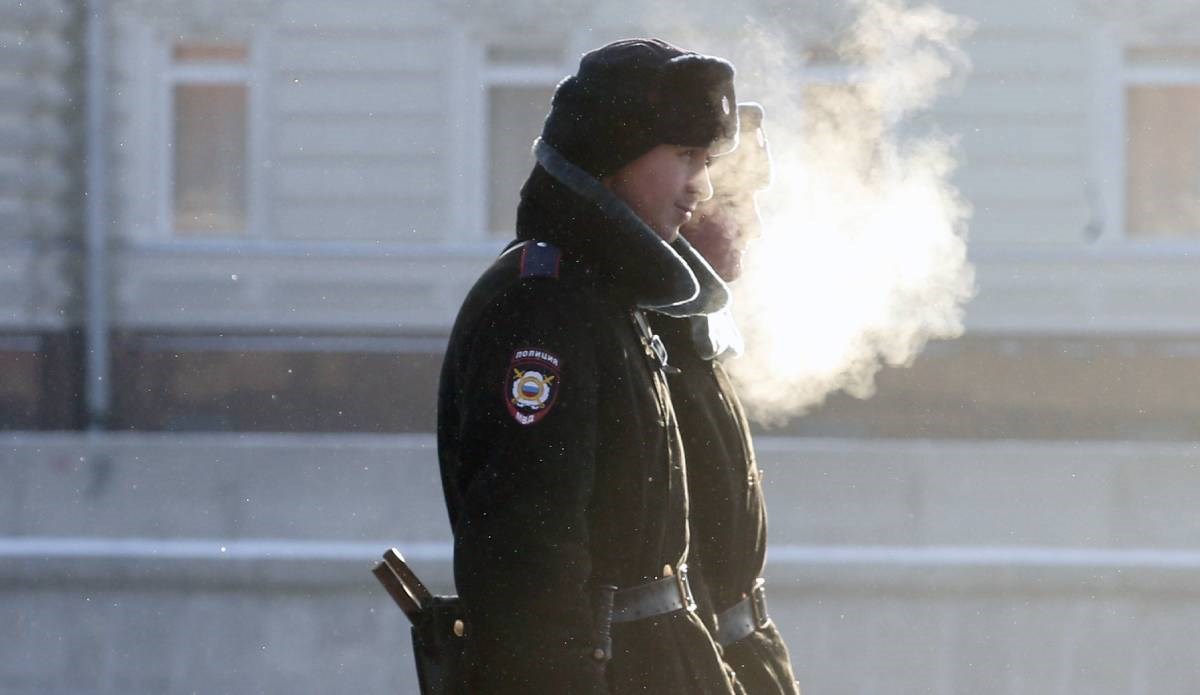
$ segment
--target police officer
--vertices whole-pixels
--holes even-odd
[[[764,585],[760,577],[765,561],[767,516],[747,420],[722,363],[742,352],[741,338],[727,308],[709,315],[680,318],[654,314],[651,325],[662,334],[673,368],[669,382],[684,442],[691,497],[693,534],[690,566],[701,596],[702,614],[724,651],[724,657],[749,695],[797,694],[798,690],[786,646],[766,610]],[[741,139],[737,151],[716,160],[711,167],[714,196],[700,205],[696,217],[680,230],[723,280],[731,283],[742,274],[742,258],[749,242],[761,234],[755,194],[770,184],[770,159],[762,126],[763,110],[755,103],[739,104]]]
[[[688,508],[682,447],[666,379],[666,354],[644,318],[647,309],[683,316],[709,313],[727,301],[720,282],[677,233],[712,192],[706,166],[709,158],[736,146],[737,115],[732,66],[718,58],[687,52],[660,40],[619,41],[582,56],[578,71],[558,85],[535,152],[537,163],[521,191],[516,239],[475,284],[460,309],[445,356],[439,392],[438,443],[443,485],[455,541],[454,578],[465,609],[466,692],[475,693],[741,693],[696,611],[688,573]]]

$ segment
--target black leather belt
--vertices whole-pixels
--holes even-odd
[[[681,610],[695,611],[696,605],[688,577],[686,565],[681,565],[673,575],[637,586],[617,590],[614,595],[611,622],[616,623],[630,622],[646,618],[671,613]]]
[[[765,594],[765,580],[758,578],[748,596],[717,615],[716,640],[722,647],[726,647],[750,635],[769,624],[770,620],[766,607]]]

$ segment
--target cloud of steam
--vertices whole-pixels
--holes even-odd
[[[956,164],[954,139],[938,133],[911,133],[913,116],[926,109],[951,80],[964,74],[968,63],[959,45],[971,28],[968,21],[930,6],[909,8],[900,0],[861,0],[851,5],[858,11],[840,45],[832,47],[837,66],[826,74],[800,65],[794,38],[755,22],[747,27],[747,58],[738,58],[739,72],[753,86],[738,93],[763,102],[774,165],[774,187],[759,196],[767,231],[747,259],[745,276],[735,286],[736,312],[747,341],[747,354],[729,365],[751,416],[769,422],[800,414],[839,389],[864,399],[874,394],[874,378],[883,365],[909,365],[930,339],[960,336],[964,306],[974,292],[974,273],[966,257],[965,234],[969,208],[948,181]]]

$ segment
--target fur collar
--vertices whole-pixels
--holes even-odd
[[[538,164],[522,190],[522,198],[518,211],[518,238],[548,241],[563,248],[568,259],[574,257],[584,272],[594,272],[638,307],[678,317],[706,314],[723,309],[729,301],[728,288],[698,253],[681,237],[668,245],[622,201],[592,176],[566,159],[540,138],[533,147]]]
[[[741,356],[744,351],[744,340],[730,311],[728,307],[719,311],[699,316],[688,317],[691,328],[691,338],[699,356],[706,360],[718,359],[724,360]]]

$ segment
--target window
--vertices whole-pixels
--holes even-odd
[[[877,166],[883,126],[880,110],[873,101],[871,92],[852,82],[840,72],[825,72],[820,79],[805,80],[802,90],[803,118],[802,132],[813,161],[820,161],[826,157],[833,157],[840,161],[857,165],[856,172],[865,178]]]
[[[248,47],[243,43],[217,43],[184,42],[174,45],[167,73],[168,90],[166,163],[168,210],[167,219],[174,235],[180,237],[221,237],[245,235],[249,227],[248,179],[250,74]]]
[[[533,166],[532,143],[540,133],[556,84],[572,70],[561,67],[561,51],[554,49],[492,47],[487,51],[484,75],[486,132],[486,221],[488,234],[505,238],[513,234],[520,189]]]
[[[1125,228],[1127,237],[1135,239],[1174,239],[1200,236],[1200,49],[1194,48],[1127,49],[1124,91],[1126,126],[1125,163]]]
[[[845,63],[831,47],[812,47],[807,53],[805,63],[798,75],[802,114],[800,127],[808,161],[823,161],[827,159],[854,165],[855,169],[845,171],[867,179],[877,168],[888,114],[878,101],[877,91],[864,86],[856,68]]]

